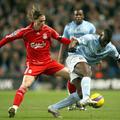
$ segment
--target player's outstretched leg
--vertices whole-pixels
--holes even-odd
[[[68,93],[69,95],[75,92],[76,92],[76,88],[72,83],[71,85],[70,80],[68,80],[67,83],[67,87]],[[70,111],[74,110],[76,108],[75,105],[70,105],[70,107],[69,105],[67,109]]]
[[[58,117],[60,118],[61,117],[60,114],[57,109],[55,109],[51,106],[48,107],[48,112],[52,114],[55,118],[59,118]]]

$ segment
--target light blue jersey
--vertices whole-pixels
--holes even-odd
[[[69,55],[72,54],[80,55],[84,57],[87,60],[88,64],[95,64],[100,62],[100,60],[101,60],[107,56],[111,56],[112,57],[115,59],[117,59],[119,56],[119,54],[116,48],[111,42],[107,44],[107,46],[103,48],[103,46],[102,48],[99,42],[99,36],[95,34],[88,34],[83,36],[79,38],[77,38],[77,39],[79,43],[79,44],[76,49],[76,52],[74,53],[69,53]]]
[[[87,21],[83,20],[81,24],[78,25],[74,22],[76,21],[73,21],[66,25],[63,33],[63,37],[65,37],[71,39],[73,36],[78,38],[79,37],[80,37],[86,34],[91,34],[96,32],[96,30],[95,26],[91,23]]]

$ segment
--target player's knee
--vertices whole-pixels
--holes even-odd
[[[80,75],[83,77],[87,76],[90,77],[92,76],[92,73],[91,68],[87,68],[83,70],[82,69]]]
[[[21,86],[25,88],[29,88],[31,86],[35,79],[35,76],[24,75],[26,76],[23,77],[23,81]]]
[[[92,71],[90,69],[89,71],[85,71],[83,74],[83,77],[87,76],[90,77],[92,76]]]
[[[21,85],[19,89],[27,91],[29,89],[31,85],[29,82],[25,82],[25,80]]]
[[[32,85],[33,81],[27,80],[25,82],[24,80],[21,86],[27,89]]]
[[[68,79],[66,80],[70,79],[69,71],[68,68],[65,67],[64,70],[64,75],[65,79]]]
[[[67,80],[71,79],[70,78],[70,76],[68,72],[66,71],[60,76]]]

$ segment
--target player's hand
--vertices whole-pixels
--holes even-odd
[[[78,44],[77,38],[73,37],[71,39],[71,43],[69,44],[69,48],[73,48],[77,46]]]
[[[76,47],[78,44],[78,42],[76,38],[74,36],[71,40],[71,44],[70,42],[68,49],[68,52],[75,52],[76,51]]]

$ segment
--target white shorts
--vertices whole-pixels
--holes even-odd
[[[70,79],[71,83],[75,78],[81,77],[75,73],[74,70],[75,65],[80,62],[86,62],[87,64],[87,61],[83,56],[79,55],[73,55],[75,54],[68,56],[66,60],[66,66],[68,67],[70,75],[71,81]]]

